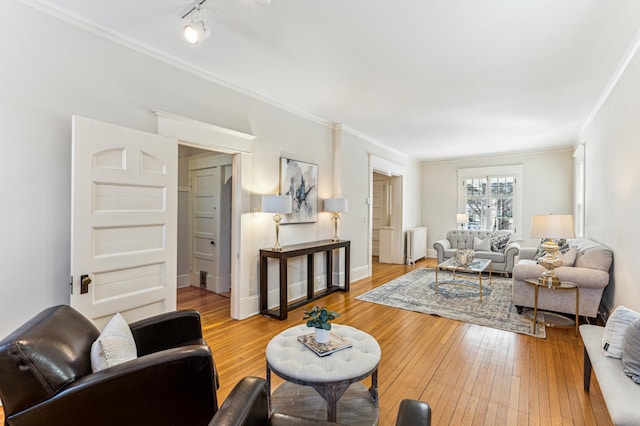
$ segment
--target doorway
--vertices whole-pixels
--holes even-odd
[[[178,253],[177,272],[178,288],[191,287],[198,287],[228,298],[231,290],[231,249],[232,231],[231,220],[233,179],[232,172],[232,155],[183,145],[179,145],[179,159],[178,164],[179,176],[178,217]]]
[[[373,179],[372,212],[372,255],[376,257],[380,256],[380,240],[381,228],[384,235],[386,228],[390,227],[391,222],[390,211],[390,202],[389,198],[390,194],[390,177],[376,172],[373,172]]]

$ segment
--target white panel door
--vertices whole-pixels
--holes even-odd
[[[219,239],[220,217],[220,167],[212,167],[193,171],[191,184],[192,198],[192,228],[193,234],[192,243],[193,263],[192,270],[198,275],[206,271],[207,277],[207,289],[219,293],[219,261],[218,248],[220,243]]]
[[[163,312],[176,310],[177,216],[177,140],[80,117],[73,117],[72,162],[72,215],[71,260],[72,284],[71,305],[102,328],[114,313],[121,312],[129,322]]]

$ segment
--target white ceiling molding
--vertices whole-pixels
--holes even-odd
[[[344,131],[349,133],[371,144],[379,147],[389,152],[400,156],[404,158],[410,158],[407,154],[397,150],[389,146],[384,144],[373,138],[361,132],[346,125],[342,124],[334,124],[333,127],[336,128],[340,128]]]
[[[581,128],[579,134],[581,138],[583,134],[595,117],[626,70],[629,64],[636,54],[640,46],[640,31],[638,31],[635,38],[635,42],[633,43],[611,79],[603,91]]]

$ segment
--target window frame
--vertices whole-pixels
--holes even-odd
[[[584,237],[585,229],[585,144],[580,144],[573,153],[574,165],[574,215],[575,231],[576,237],[580,238]]]
[[[515,179],[513,199],[513,222],[515,239],[519,241],[523,240],[522,234],[523,214],[523,176],[524,166],[520,164],[515,165],[486,167],[466,168],[457,169],[458,179],[458,201],[457,212],[465,212],[465,203],[466,197],[464,181],[468,179],[486,179],[487,185],[487,199],[489,205],[491,205],[491,195],[490,184],[491,178],[497,178],[512,177]],[[487,226],[486,222],[483,226]]]

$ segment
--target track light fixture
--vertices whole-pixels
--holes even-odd
[[[206,10],[202,6],[206,0],[199,0],[194,3],[193,6],[186,10],[182,15],[182,19],[190,18],[190,22],[183,27],[183,35],[189,44],[197,44],[201,41],[206,39],[212,34],[206,20]]]

